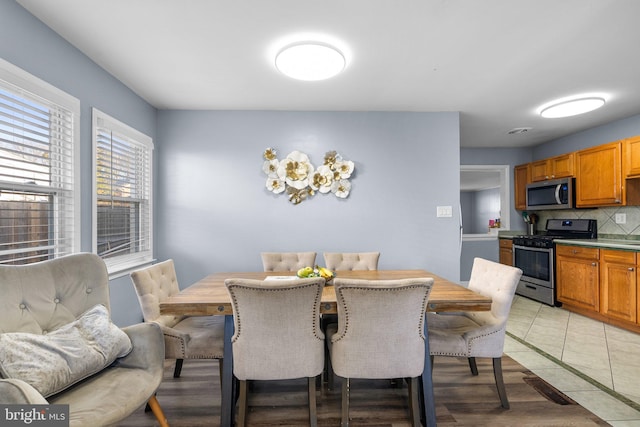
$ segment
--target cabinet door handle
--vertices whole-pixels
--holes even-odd
[[[629,267],[628,270],[628,271],[633,272],[634,270],[634,268],[633,267]]]
[[[596,266],[598,264],[596,262],[592,262],[591,264],[592,266]]]

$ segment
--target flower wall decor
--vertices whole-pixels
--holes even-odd
[[[310,161],[307,155],[298,151],[291,152],[283,160],[278,160],[276,150],[268,147],[263,154],[264,159],[263,170],[267,176],[266,188],[275,194],[286,193],[291,203],[297,204],[313,196],[318,192],[322,194],[333,194],[339,198],[347,198],[351,189],[350,178],[354,171],[354,163],[349,160],[345,160],[335,151],[330,151],[325,154],[323,164],[316,169]]]

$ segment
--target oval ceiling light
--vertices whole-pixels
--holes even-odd
[[[330,45],[317,42],[300,42],[285,47],[276,55],[275,62],[276,68],[282,73],[289,77],[300,80],[309,81],[317,81],[331,78],[343,71],[346,65],[345,56],[337,49]]]
[[[592,96],[586,97],[558,100],[546,105],[540,110],[540,115],[545,118],[557,118],[568,117],[585,113],[592,111],[601,107],[605,104],[605,99],[598,96]]]

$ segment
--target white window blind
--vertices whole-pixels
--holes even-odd
[[[94,178],[95,208],[94,245],[96,253],[104,259],[111,273],[123,271],[148,262],[152,259],[152,226],[151,183],[152,151],[153,146],[151,138],[95,109],[93,110],[95,171]]]
[[[76,162],[77,123],[79,116],[79,105],[78,101],[6,62],[0,59],[0,264],[25,264],[53,258],[72,253],[77,250],[79,237]],[[66,105],[58,104],[61,99]]]

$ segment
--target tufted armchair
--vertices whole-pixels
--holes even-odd
[[[108,316],[109,302],[109,282],[105,264],[96,254],[80,253],[33,264],[17,266],[0,266],[0,333],[4,339],[10,336],[25,337],[46,340],[84,318],[84,314],[98,307]],[[20,379],[0,379],[0,404],[69,404],[70,425],[79,427],[109,425],[119,422],[148,401],[161,426],[167,425],[164,415],[154,395],[163,377],[164,346],[161,331],[157,325],[139,324],[120,329],[107,320],[112,330],[130,342],[130,352],[97,372],[45,398],[34,386]],[[66,347],[74,343],[65,343],[60,354],[74,353]],[[2,361],[4,369],[8,361]],[[50,377],[54,372],[46,371]],[[40,355],[33,354],[34,360]]]
[[[151,322],[160,325],[164,335],[166,359],[176,359],[174,371],[174,378],[180,377],[183,359],[217,359],[219,363],[219,369],[222,374],[224,327],[224,316],[187,316],[161,315],[159,306],[164,300],[180,291],[173,260],[169,259],[146,268],[132,272],[131,276],[142,311],[145,322]]]
[[[380,256],[380,252],[347,253],[332,253],[326,252],[323,254],[326,268],[333,270],[378,270],[378,261]]]
[[[497,389],[503,408],[508,409],[509,405],[503,380],[501,362],[506,331],[506,325],[516,288],[522,274],[520,269],[501,264],[480,258],[475,258],[468,287],[476,292],[492,298],[491,310],[486,312],[466,312],[451,314],[428,313],[428,330],[431,356],[467,357],[473,375],[478,375],[475,357],[493,358],[494,375]]]
[[[315,252],[293,252],[289,253],[273,252],[263,252],[261,254],[264,270],[265,271],[295,271],[306,266],[311,266],[312,268],[315,264],[316,254]]]

